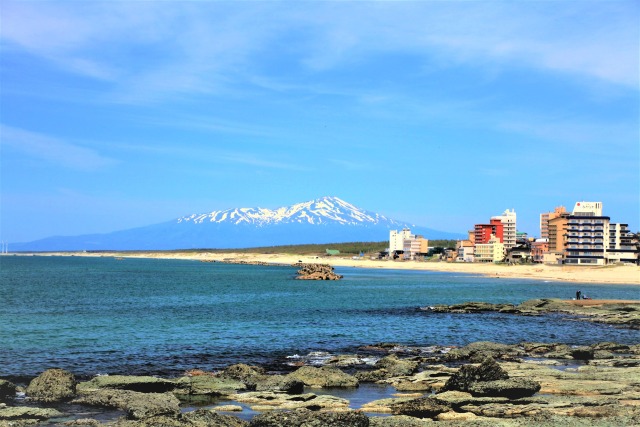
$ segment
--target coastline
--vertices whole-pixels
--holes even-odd
[[[375,260],[363,258],[356,259],[336,256],[331,257],[288,254],[237,253],[232,251],[223,253],[203,252],[166,252],[160,251],[134,252],[114,251],[112,252],[72,252],[26,253],[18,255],[25,256],[73,256],[166,259],[197,260],[207,262],[247,263],[258,263],[270,265],[291,265],[299,262],[328,264],[334,267],[347,267],[377,269],[387,269],[444,272],[471,274],[497,278],[544,280],[566,282],[629,285],[640,286],[640,266],[625,265],[605,266],[577,266],[537,264],[531,265],[517,265],[474,263],[458,263],[407,261]]]

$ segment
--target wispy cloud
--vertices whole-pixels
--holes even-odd
[[[37,158],[59,166],[84,171],[90,171],[105,168],[117,163],[116,160],[102,155],[94,149],[89,148],[46,135],[12,127],[0,124],[0,143],[3,150],[8,149],[14,150],[20,152],[33,158]]]
[[[638,88],[639,10],[636,2],[553,2],[553,9],[549,3],[455,2],[382,2],[378,3],[336,2],[305,3],[291,7],[290,3],[251,3],[251,7],[214,2],[187,2],[43,3],[4,1],[2,39],[6,48],[20,48],[47,59],[68,71],[111,82],[114,86],[110,101],[136,103],[197,94],[218,94],[233,91],[236,84],[266,74],[257,64],[274,50],[290,55],[292,66],[314,73],[350,66],[376,55],[391,52],[411,54],[434,66],[446,67],[452,64],[464,64],[474,67],[515,66]],[[275,90],[300,89],[300,81],[284,79]]]

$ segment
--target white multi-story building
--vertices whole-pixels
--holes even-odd
[[[491,217],[492,220],[500,220],[503,225],[503,241],[505,249],[510,249],[516,245],[516,214],[515,210],[511,210],[507,209],[500,215]]]
[[[632,263],[636,264],[638,261],[638,249],[635,244],[633,234],[628,228],[628,224],[610,223],[609,226],[609,243],[607,253],[607,263]]]
[[[411,234],[411,229],[405,228],[399,232],[396,230],[390,230],[389,245],[389,254],[393,254],[394,251],[404,251],[405,244],[405,240],[410,240],[415,239],[415,236]]]

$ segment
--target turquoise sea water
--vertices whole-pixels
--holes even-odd
[[[638,286],[553,283],[529,280],[495,279],[462,274],[345,268],[336,270],[345,278],[337,282],[294,281],[295,268],[234,265],[175,260],[16,256],[0,258],[0,377],[32,377],[51,367],[65,368],[80,376],[101,373],[176,375],[192,368],[217,369],[236,362],[269,363],[296,354],[306,354],[312,351],[350,352],[360,346],[383,342],[395,342],[408,345],[460,345],[482,340],[512,343],[531,341],[585,344],[601,341],[636,343],[640,341],[638,331],[572,321],[563,316],[527,317],[497,314],[467,315],[437,314],[420,311],[419,306],[475,301],[518,303],[528,299],[554,297],[571,299],[577,289],[594,298],[637,299],[640,293]]]

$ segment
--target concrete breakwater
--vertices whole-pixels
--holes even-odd
[[[236,364],[218,372],[192,370],[177,378],[110,375],[98,376],[87,381],[77,381],[72,373],[59,369],[47,370],[28,384],[16,386],[5,380],[0,382],[0,426],[20,426],[32,424],[134,426],[381,426],[473,425],[478,426],[525,426],[640,425],[640,344],[629,345],[604,342],[580,347],[557,343],[523,343],[512,345],[488,342],[476,342],[460,348],[435,348],[426,353],[424,348],[385,343],[363,347],[355,354],[335,354],[314,367],[301,360],[287,372],[268,372],[263,367]],[[363,402],[356,408],[336,390],[353,389],[366,384],[374,384],[393,388],[392,396]],[[110,417],[86,417],[93,409],[100,408],[110,413]],[[248,411],[257,415],[249,417],[242,415]]]

